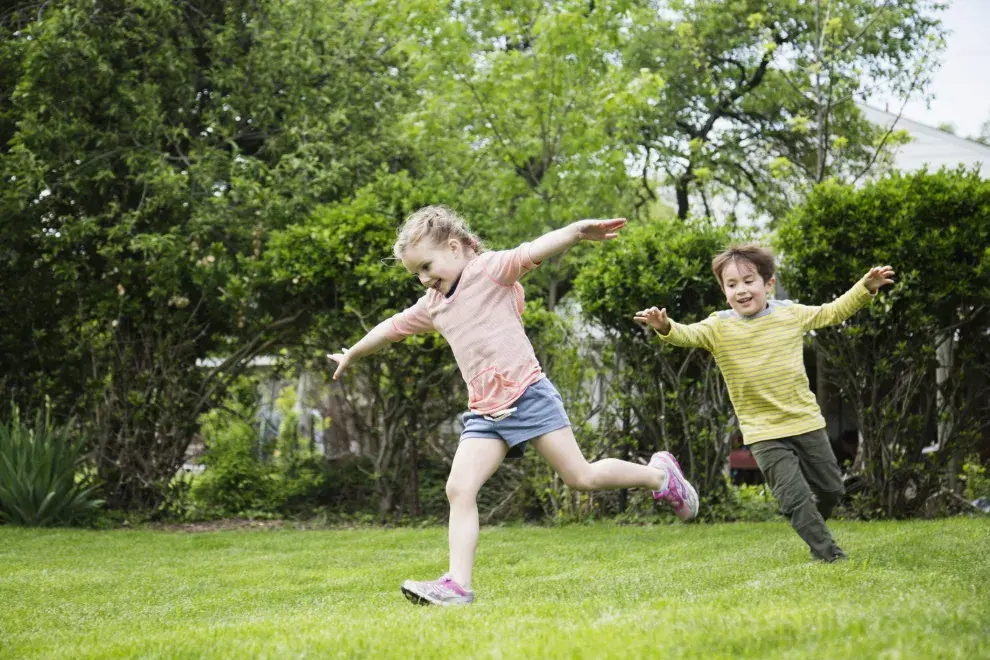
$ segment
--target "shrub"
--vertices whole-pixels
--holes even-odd
[[[962,467],[962,473],[959,477],[964,483],[965,491],[965,498],[970,501],[980,498],[990,498],[990,475],[988,470],[980,461],[979,456],[974,454],[967,457]]]
[[[711,354],[701,350],[687,350],[662,343],[653,332],[638,327],[632,319],[635,312],[653,305],[666,308],[672,319],[685,323],[700,321],[727,303],[710,269],[711,258],[736,236],[731,228],[716,226],[706,221],[654,220],[626,229],[623,240],[611,242],[589,256],[575,280],[575,291],[586,318],[603,331],[601,361],[607,380],[604,392],[608,400],[599,419],[599,433],[610,440],[608,455],[647,456],[661,448],[674,452],[699,492],[715,494],[724,487],[723,471],[729,454],[729,433],[734,423],[724,382]]]
[[[82,438],[72,436],[72,424],[57,425],[52,422],[49,409],[39,411],[32,426],[22,421],[18,407],[12,404],[10,418],[5,422],[0,422],[0,520],[17,525],[34,526],[67,525],[80,522],[91,514],[103,503],[95,494],[97,489],[90,472],[85,469],[84,442]]]
[[[201,430],[206,451],[203,460],[206,470],[193,487],[193,499],[207,508],[219,509],[222,514],[231,515],[262,511],[269,512],[280,509],[284,502],[277,486],[274,466],[259,459],[256,430],[241,414],[218,410],[214,410],[203,416]]]
[[[778,226],[777,244],[781,249],[781,280],[793,297],[809,304],[823,304],[848,289],[873,265],[892,264],[896,271],[896,283],[881,293],[876,301],[841,325],[815,332],[815,348],[827,359],[826,378],[852,406],[862,440],[852,471],[858,479],[857,507],[864,515],[907,516],[925,512],[929,498],[940,494],[958,470],[959,462],[985,439],[990,411],[990,278],[990,184],[976,172],[960,170],[893,175],[859,188],[831,182],[821,185]]]

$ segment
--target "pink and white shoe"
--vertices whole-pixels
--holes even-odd
[[[668,476],[666,487],[660,491],[652,491],[653,498],[657,500],[663,499],[671,504],[676,515],[682,520],[687,521],[696,517],[699,509],[699,501],[696,491],[686,479],[677,461],[671,453],[665,451],[654,454],[649,463],[650,467],[664,470]]]
[[[424,605],[431,604],[444,606],[453,605],[466,605],[472,603],[475,598],[474,592],[463,588],[447,573],[437,580],[422,582],[407,580],[403,583],[401,589],[403,593],[412,603]]]

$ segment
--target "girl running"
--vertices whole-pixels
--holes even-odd
[[[353,361],[417,333],[437,331],[449,342],[469,393],[469,411],[462,414],[463,429],[445,489],[450,504],[448,572],[435,581],[405,581],[401,590],[413,603],[445,605],[473,603],[472,573],[479,532],[477,493],[508,455],[518,456],[530,443],[550,464],[568,487],[583,491],[643,487],[652,489],[654,498],[668,501],[683,521],[697,516],[698,497],[670,452],[655,453],[647,466],[611,458],[590,463],[584,458],[575,439],[559,393],[542,371],[522,325],[524,294],[519,279],[547,259],[562,253],[582,240],[602,241],[616,238],[626,219],[582,220],[505,251],[485,251],[480,240],[454,212],[443,206],[428,206],[412,214],[403,225],[393,249],[395,255],[428,291],[411,307],[380,323],[356,344],[342,353],[327,355],[337,366],[333,377],[336,381]]]

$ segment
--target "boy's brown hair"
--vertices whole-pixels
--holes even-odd
[[[753,266],[766,283],[774,275],[776,270],[772,252],[767,248],[755,243],[731,245],[712,260],[712,270],[720,285],[723,285],[722,273],[730,262],[746,261]]]

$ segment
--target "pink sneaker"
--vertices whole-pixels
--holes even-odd
[[[677,461],[671,453],[665,451],[654,454],[648,466],[666,471],[668,478],[666,488],[661,491],[652,491],[654,499],[664,499],[671,504],[676,515],[682,520],[687,521],[697,516],[699,505],[698,497],[696,491],[685,478]]]
[[[475,597],[473,591],[463,589],[459,584],[455,582],[449,574],[444,574],[440,579],[432,581],[421,582],[406,580],[401,587],[403,593],[413,604],[432,604],[444,606],[451,605],[464,605],[472,603]]]

